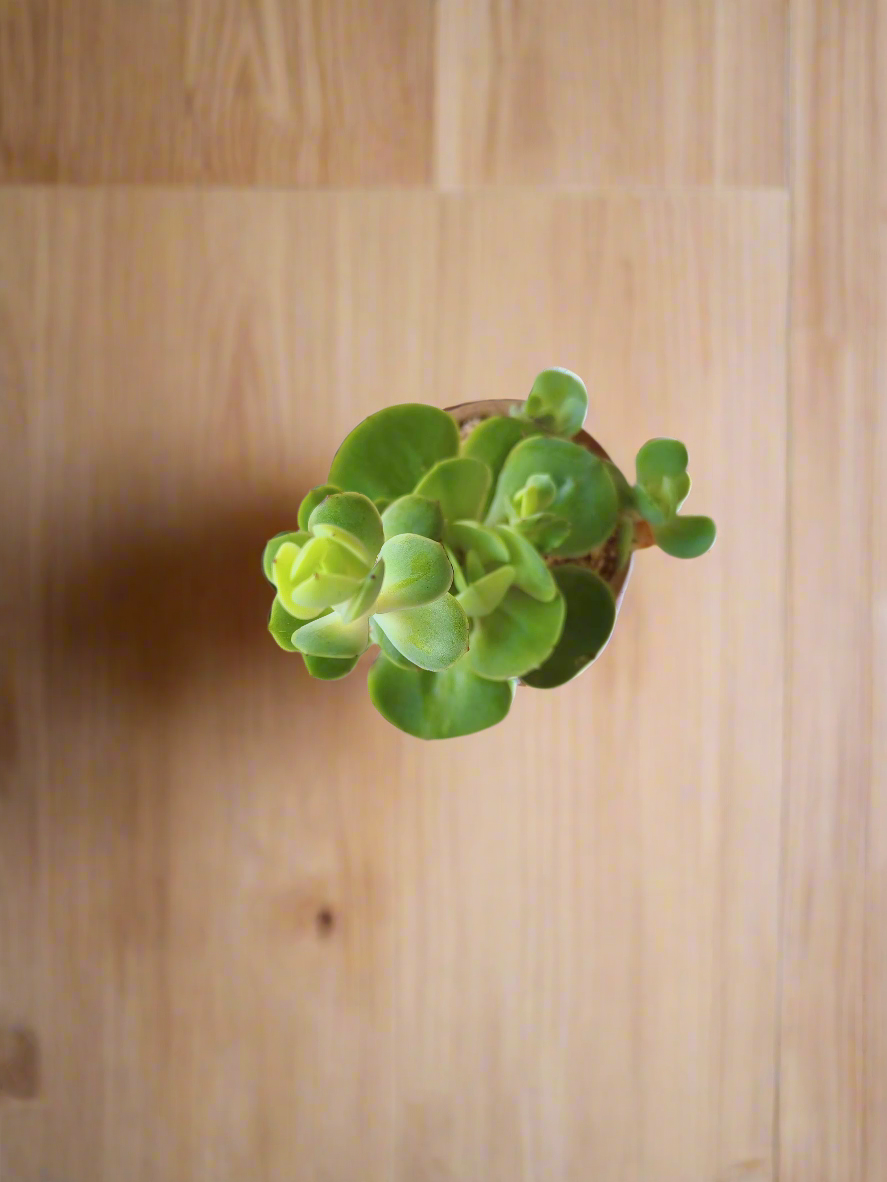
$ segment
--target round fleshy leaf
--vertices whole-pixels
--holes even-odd
[[[687,472],[679,474],[671,479],[673,490],[674,506],[675,512],[679,511],[688,496],[691,489],[691,479]]]
[[[309,578],[294,587],[291,594],[293,605],[300,609],[322,609],[345,603],[351,599],[362,585],[362,580],[351,577],[318,571]]]
[[[659,481],[636,485],[633,490],[636,506],[646,520],[653,526],[662,525],[674,518],[690,491],[690,477],[684,472],[673,476],[664,476]]]
[[[482,561],[479,555],[472,550],[467,552],[465,559],[465,564],[464,568],[469,583],[473,583],[484,577],[485,569]]]
[[[279,598],[275,597],[269,616],[268,629],[277,644],[287,652],[294,652],[298,651],[292,640],[293,635],[306,621],[293,617],[284,607]]]
[[[467,654],[449,668],[438,674],[418,669],[404,670],[381,655],[368,672],[368,688],[373,705],[390,723],[414,737],[428,740],[453,738],[474,733],[492,726],[503,720],[509,711],[516,686],[511,681],[497,682],[484,679],[475,675]]]
[[[557,494],[557,488],[551,477],[545,473],[536,473],[530,476],[526,484],[512,497],[512,504],[519,517],[526,518],[537,515],[547,509],[554,501]]]
[[[552,654],[540,667],[525,674],[522,680],[529,686],[540,689],[554,688],[571,680],[596,659],[605,646],[614,628],[616,617],[615,599],[608,585],[596,574],[584,568],[567,564],[555,569],[554,575],[566,605],[566,618],[561,636]]]
[[[464,456],[442,460],[432,468],[416,487],[415,492],[438,503],[446,520],[451,522],[463,519],[477,519],[482,513],[487,502],[492,484],[492,475],[488,467],[480,460]]]
[[[551,553],[567,539],[571,528],[569,521],[552,513],[542,512],[513,522],[511,528],[528,541],[541,553],[546,554]]]
[[[373,564],[384,541],[384,535],[381,517],[375,506],[369,498],[359,493],[347,492],[328,496],[312,512],[309,518],[309,530],[317,537],[326,536],[335,538],[339,543],[348,547],[369,566]]]
[[[527,436],[536,432],[537,428],[521,419],[496,416],[483,421],[475,427],[462,444],[461,455],[482,461],[490,469],[493,486],[483,507],[482,514],[488,509],[490,499],[502,468],[511,450]]]
[[[664,525],[671,515],[667,504],[661,503],[659,497],[642,485],[638,483],[633,489],[636,506],[643,518],[650,524],[654,526]]]
[[[545,602],[554,599],[557,593],[556,584],[550,569],[532,544],[512,528],[505,526],[496,526],[496,533],[501,538],[509,553],[509,561],[515,570],[514,585],[532,598]]]
[[[653,532],[657,545],[671,556],[684,559],[691,559],[702,555],[710,549],[716,539],[716,526],[711,518],[704,516],[679,516],[666,525],[654,527]]]
[[[354,595],[367,573],[366,564],[350,550],[332,538],[314,537],[298,551],[290,565],[290,549],[286,544],[280,548],[274,562],[274,574],[282,601],[287,609],[296,615],[305,613],[316,614],[317,610],[344,602]]]
[[[449,526],[448,537],[450,544],[464,552],[475,551],[484,563],[504,563],[509,561],[509,550],[493,528],[468,521],[457,521]]]
[[[265,547],[263,555],[263,570],[266,578],[272,585],[276,585],[274,576],[273,565],[277,552],[286,541],[300,548],[310,540],[310,535],[302,531],[281,532],[269,540]]]
[[[340,487],[363,493],[373,499],[387,498],[392,501],[414,490],[421,479],[438,461],[458,454],[459,432],[454,420],[445,412],[435,407],[412,403],[389,407],[370,416],[355,428],[342,443],[331,465],[329,480]]]
[[[403,669],[412,670],[418,669],[418,666],[403,656],[387,637],[378,624],[375,618],[371,618],[369,623],[371,643],[375,643],[387,659]]]
[[[304,620],[316,617],[323,608],[302,606],[292,598],[296,586],[320,569],[328,544],[325,540],[310,539],[303,547],[288,541],[282,543],[278,548],[272,563],[272,578],[282,605],[290,615]]]
[[[386,540],[399,534],[408,533],[416,534],[439,542],[443,538],[444,520],[440,505],[434,501],[416,494],[409,494],[393,502],[382,515],[384,534]]]
[[[608,537],[616,522],[619,498],[605,463],[584,448],[567,440],[549,437],[532,437],[517,445],[510,454],[502,470],[487,520],[491,523],[508,519],[513,497],[535,473],[547,473],[557,485],[557,494],[550,508],[551,513],[570,521],[570,535],[552,552],[558,556],[573,557],[585,554]]]
[[[342,620],[337,613],[331,613],[303,625],[295,634],[293,641],[296,648],[303,653],[313,656],[336,658],[349,658],[359,656],[368,647],[369,639],[367,617],[362,617],[355,621],[348,623]]]
[[[436,672],[450,667],[467,649],[469,630],[468,619],[462,607],[453,596],[446,594],[431,603],[374,617],[378,626],[402,655],[423,669]]]
[[[310,516],[314,509],[328,496],[342,491],[336,486],[329,484],[323,484],[313,488],[306,494],[301,503],[298,512],[298,524],[300,530],[307,531]]]
[[[453,571],[453,582],[458,592],[462,592],[467,588],[468,582],[457,556],[446,544],[444,548]]]
[[[544,371],[537,376],[525,405],[525,414],[546,430],[565,437],[572,437],[582,428],[588,409],[588,395],[584,382],[574,372],[561,368],[552,368]]]
[[[426,604],[442,596],[452,584],[453,573],[443,545],[415,534],[399,534],[385,542],[380,553],[385,571],[382,588],[374,608],[374,614],[379,615],[404,608]]]
[[[328,681],[338,680],[348,675],[357,665],[360,656],[348,658],[340,658],[320,657],[303,654],[303,659],[306,669],[311,676],[317,679]]]
[[[688,453],[684,444],[677,440],[666,438],[657,438],[649,441],[640,448],[636,457],[636,477],[638,483],[647,486],[658,483],[663,477],[675,477],[685,472],[688,464]]]
[[[325,546],[322,568],[326,573],[350,577],[362,582],[374,564],[368,564],[354,552],[353,536],[330,526],[319,526],[318,529],[336,531],[325,538],[323,534],[314,540],[320,545]],[[343,534],[348,540],[349,545],[339,540],[337,534]]]
[[[368,613],[372,609],[378,598],[383,584],[385,565],[383,560],[379,559],[370,573],[360,585],[352,597],[347,603],[336,608],[342,619],[348,622]]]
[[[498,607],[514,580],[514,568],[509,565],[503,565],[491,571],[473,583],[456,598],[469,616],[478,617],[487,615]]]
[[[631,509],[635,507],[634,491],[631,485],[618,467],[611,461],[604,461],[606,467],[616,489],[620,507]]]
[[[520,677],[543,664],[551,654],[560,638],[565,616],[565,603],[560,593],[547,603],[540,602],[512,586],[496,611],[475,621],[471,638],[470,655],[474,669],[480,676],[496,680]]]

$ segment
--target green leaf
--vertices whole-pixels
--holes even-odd
[[[596,574],[584,568],[567,564],[556,568],[554,575],[566,604],[566,618],[561,636],[552,654],[540,667],[525,674],[523,680],[529,686],[540,689],[554,688],[571,680],[586,668],[600,654],[612,633],[616,618],[615,599],[608,585]]]
[[[679,511],[689,494],[691,487],[691,480],[688,474],[684,472],[670,479],[673,489],[674,508],[675,512]]]
[[[526,518],[537,515],[548,508],[554,501],[557,494],[557,488],[552,478],[547,473],[535,473],[529,477],[526,484],[512,497],[512,503],[519,517]]]
[[[355,594],[367,574],[366,565],[350,550],[341,545],[333,538],[315,537],[300,549],[288,543],[280,547],[274,563],[274,574],[280,597],[286,609],[296,616],[313,616],[321,609],[345,602]]]
[[[268,629],[276,642],[284,651],[293,652],[298,651],[292,641],[293,634],[306,622],[292,616],[283,606],[279,598],[275,597],[271,608],[268,625]]]
[[[483,679],[474,674],[467,654],[445,671],[439,673],[402,669],[381,655],[369,671],[368,684],[371,700],[380,714],[396,727],[415,737],[428,740],[452,738],[471,734],[497,724],[508,714],[516,686],[511,681],[496,682]]]
[[[547,554],[551,553],[561,545],[569,535],[571,528],[569,520],[551,513],[543,512],[513,522],[510,528],[531,543],[540,553]]]
[[[471,584],[468,588],[457,596],[458,601],[469,616],[476,617],[487,615],[499,605],[514,579],[514,568],[508,565],[502,565]]]
[[[303,654],[303,660],[308,673],[314,678],[327,681],[339,680],[351,673],[359,661],[359,656],[348,658],[339,658],[321,657]]]
[[[298,524],[300,530],[307,531],[309,519],[314,509],[328,496],[342,491],[336,486],[331,484],[323,484],[313,488],[306,494],[301,503],[298,512]]]
[[[543,664],[553,651],[560,637],[565,617],[565,603],[560,594],[545,604],[512,587],[498,608],[489,615],[475,620],[471,638],[470,654],[474,669],[480,676],[496,680],[520,677]]]
[[[319,570],[329,543],[320,539],[311,539],[302,547],[288,541],[282,543],[278,548],[272,564],[272,572],[279,599],[286,610],[290,615],[303,620],[311,619],[318,615],[323,607],[305,607],[294,600],[293,593],[298,585]]]
[[[617,491],[620,507],[630,509],[635,507],[634,491],[626,478],[619,468],[611,461],[604,461],[605,465]]]
[[[309,578],[297,585],[292,592],[292,603],[300,609],[322,609],[345,603],[351,599],[362,585],[361,579],[318,571]]]
[[[492,528],[468,521],[458,521],[450,525],[448,532],[448,539],[451,544],[464,552],[475,551],[484,563],[504,563],[509,561],[509,553],[508,549]]]
[[[657,482],[652,482],[645,485],[638,484],[634,486],[633,493],[636,505],[642,516],[653,526],[662,525],[674,518],[689,493],[691,484],[689,476],[684,472],[674,476],[664,476]]]
[[[293,643],[298,650],[305,654],[318,657],[345,658],[357,657],[367,649],[369,641],[367,617],[362,617],[350,623],[343,622],[337,613],[331,613],[303,625],[294,636]]]
[[[385,566],[383,559],[379,559],[370,573],[360,585],[350,600],[344,605],[336,609],[344,621],[349,622],[357,619],[371,611],[377,600],[383,585]]]
[[[279,549],[287,541],[300,548],[310,540],[310,535],[301,531],[283,532],[272,537],[266,545],[263,555],[263,570],[266,578],[271,584],[276,586],[273,568],[274,560]]]
[[[376,615],[429,603],[443,595],[452,585],[453,573],[443,545],[415,534],[399,534],[385,542],[379,555],[385,565],[383,585],[374,609]]]
[[[419,483],[415,490],[417,494],[438,502],[446,520],[477,519],[481,514],[487,501],[492,483],[492,476],[488,467],[481,461],[470,457],[461,456],[441,461],[435,465]]]
[[[571,526],[570,535],[552,552],[558,556],[571,557],[584,555],[607,538],[615,525],[618,511],[618,496],[606,465],[599,458],[582,447],[567,440],[548,437],[532,437],[515,446],[502,470],[488,517],[488,523],[504,521],[508,516],[513,497],[535,473],[547,473],[557,485],[557,494],[550,508],[552,513],[568,520]]]
[[[533,598],[545,602],[554,599],[557,593],[556,583],[550,569],[531,543],[510,527],[496,525],[495,529],[508,551],[509,561],[515,572],[514,585]]]
[[[453,570],[454,584],[459,592],[464,591],[468,585],[468,581],[463,571],[460,563],[456,555],[448,546],[444,545],[445,552]]]
[[[684,559],[691,559],[702,555],[710,549],[716,539],[716,526],[711,518],[704,516],[679,516],[667,524],[653,529],[654,536],[658,546],[671,556]]]
[[[485,420],[476,426],[461,445],[461,455],[484,462],[491,472],[493,487],[481,512],[485,513],[489,505],[489,500],[503,466],[511,450],[528,435],[535,433],[534,427],[520,419],[497,416]]]
[[[422,478],[438,461],[458,454],[459,432],[454,420],[445,412],[434,407],[412,403],[389,407],[368,417],[348,435],[338,450],[330,469],[329,480],[343,488],[363,493],[373,499],[386,498],[393,500],[413,491]]]
[[[659,498],[648,491],[646,487],[640,484],[635,484],[633,492],[637,508],[643,518],[650,524],[654,526],[664,525],[671,515],[669,507],[661,503]]]
[[[369,567],[373,564],[384,541],[384,534],[381,516],[371,500],[360,493],[347,492],[331,495],[314,508],[309,518],[309,531],[317,537],[333,537],[341,544],[349,548]]]
[[[588,409],[588,395],[584,382],[574,372],[561,368],[552,368],[544,371],[537,376],[525,405],[524,413],[546,430],[562,436],[572,437],[582,428]]]
[[[393,502],[385,511],[382,516],[385,540],[403,533],[417,534],[439,542],[443,538],[444,520],[440,505],[436,502],[416,494],[409,494]]]
[[[436,672],[447,668],[455,662],[467,648],[469,629],[467,617],[462,607],[453,596],[446,594],[431,603],[374,617],[378,626],[403,656],[422,668]]]
[[[471,550],[466,553],[464,569],[469,583],[473,583],[484,577],[485,569],[482,560],[476,551]]]
[[[688,454],[685,445],[677,440],[666,438],[657,438],[649,441],[640,448],[636,457],[636,477],[639,484],[646,486],[657,484],[664,477],[675,477],[685,472],[688,464]]]
[[[371,618],[369,623],[371,643],[378,645],[385,657],[401,668],[411,670],[418,669],[418,666],[403,656],[387,637],[378,624],[375,618]]]

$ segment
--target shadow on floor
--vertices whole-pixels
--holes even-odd
[[[72,709],[79,715],[77,697],[84,693],[134,708],[143,719],[146,712],[167,715],[195,695],[210,692],[226,697],[259,685],[278,686],[291,697],[309,698],[320,684],[309,679],[298,656],[281,652],[266,631],[273,590],[262,574],[261,557],[266,539],[283,528],[296,528],[296,499],[283,495],[227,505],[212,501],[184,506],[129,505],[110,531],[85,532],[81,521],[74,536],[59,511],[58,534],[38,560],[32,587],[20,573],[17,599],[22,630],[13,639],[17,669],[34,673],[54,722]]]

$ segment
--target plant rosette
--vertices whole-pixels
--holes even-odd
[[[283,650],[301,655],[312,677],[330,681],[349,675],[370,645],[380,649],[367,677],[371,701],[388,721],[413,736],[432,740],[466,735],[496,724],[507,715],[518,683],[540,691],[565,684],[595,662],[611,636],[636,550],[655,544],[675,558],[697,558],[713,545],[716,529],[710,518],[680,514],[690,488],[685,445],[673,439],[650,439],[637,454],[632,484],[583,428],[588,406],[587,390],[578,376],[561,368],[539,374],[527,399],[466,403],[447,411],[422,404],[395,405],[369,416],[347,436],[333,459],[327,483],[309,491],[297,511],[298,529],[272,537],[264,551],[264,572],[275,589],[268,630]]]

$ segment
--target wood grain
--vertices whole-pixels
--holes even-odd
[[[438,7],[436,177],[444,187],[483,183],[584,184],[704,184],[722,181],[744,185],[781,185],[785,183],[784,123],[786,0],[551,0],[543,4],[509,0],[442,0]]]
[[[886,6],[883,0],[274,0],[0,0],[0,1182],[882,1182],[887,1175],[887,469]],[[506,725],[463,741],[426,747],[379,722],[361,675],[319,688],[268,641],[259,554],[357,418],[387,403],[519,395],[553,361],[582,372],[592,393],[591,428],[625,465],[643,438],[673,431],[689,442],[697,508],[720,522],[719,546],[700,564],[641,556],[611,649],[583,681],[548,696],[522,692]]]
[[[1,809],[5,1020],[35,1032],[41,1059],[40,1101],[0,1108],[3,1166],[14,1181],[106,1182],[399,1179],[570,1180],[771,1178],[774,1098],[782,676],[787,208],[783,196],[320,195],[59,190],[0,194],[2,239],[19,272],[3,289],[4,354],[16,357],[30,422],[29,588],[36,624],[20,641],[12,691],[27,728]],[[318,689],[263,635],[267,590],[256,567],[264,536],[291,522],[299,490],[319,479],[341,433],[360,415],[389,401],[519,393],[548,360],[574,365],[590,378],[595,432],[625,461],[643,438],[670,427],[688,439],[701,508],[718,517],[726,542],[695,568],[650,554],[638,565],[617,639],[594,675],[552,696],[521,693],[507,725],[464,741],[427,747],[378,722],[359,676]]]
[[[883,213],[887,192],[882,115],[885,98],[885,7],[877,2],[836,5],[798,0],[793,9],[792,93],[793,193],[791,360],[791,481],[788,800],[785,842],[783,1016],[780,1112],[781,1182],[877,1182],[887,1167],[883,1114],[887,1076],[885,988],[885,880],[883,734],[887,722],[881,667],[884,655],[884,413],[887,397],[883,347],[887,284]]]
[[[411,184],[429,179],[432,137],[432,6],[425,0],[329,0],[75,0],[2,0],[0,16],[0,180],[89,183],[101,182],[314,185]]]

